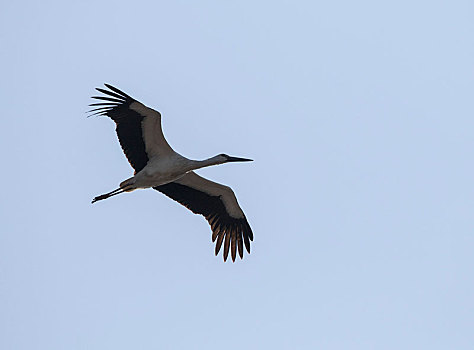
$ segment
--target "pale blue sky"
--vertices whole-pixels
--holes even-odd
[[[472,349],[474,345],[474,219],[473,158],[474,104],[474,5],[473,1],[444,1],[222,2],[148,1],[124,2],[4,1],[0,12],[2,132],[2,184],[0,248],[0,349],[297,349]],[[106,81],[163,113],[163,129],[171,145],[185,156],[201,159],[221,153],[253,158],[253,163],[229,164],[202,170],[200,174],[233,187],[256,235],[251,255],[233,264],[214,256],[208,222],[153,190],[134,191],[90,206],[92,197],[111,190],[133,173],[116,140],[113,123],[105,118],[85,118],[91,94]]]

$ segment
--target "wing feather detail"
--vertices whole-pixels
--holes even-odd
[[[243,244],[250,254],[250,243],[253,239],[253,234],[249,224],[237,201],[233,192],[229,187],[216,183],[201,177],[193,172],[189,172],[177,181],[163,185],[154,187],[157,190],[186,207],[194,213],[202,215],[206,218],[211,227],[212,233],[212,242],[216,241],[215,254],[217,255],[224,244],[223,258],[226,262],[230,250],[232,260],[235,261],[237,249],[240,257],[243,258]]]
[[[122,91],[108,84],[104,85],[110,90],[100,88],[95,89],[106,96],[93,96],[92,98],[103,102],[89,104],[92,107],[97,107],[90,110],[90,115],[102,115],[110,117],[116,124],[116,132],[121,146],[129,162],[135,171],[135,174],[144,168],[148,162],[150,158],[174,152],[164,138],[161,127],[161,116],[159,112],[145,106]]]

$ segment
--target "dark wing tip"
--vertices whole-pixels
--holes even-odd
[[[230,232],[232,232],[231,239],[231,254],[232,260],[234,263],[236,258],[237,234],[235,229]]]
[[[222,232],[218,235],[215,249],[215,255],[217,256],[221,248],[222,244],[225,234],[226,233]]]
[[[123,151],[129,162],[135,170],[135,174],[145,167],[149,159],[147,154],[142,131],[142,123],[143,116],[129,108],[132,103],[137,101],[120,90],[106,83],[105,85],[107,89],[101,88],[95,88],[101,95],[91,97],[98,103],[91,103],[90,106],[93,107],[89,112],[89,116],[95,115],[106,116],[113,120],[116,125],[116,132]]]
[[[125,102],[122,100],[120,100],[116,98],[114,98],[103,96],[92,96],[91,98],[99,100],[110,101],[110,102],[119,103],[119,104]]]
[[[121,101],[125,101],[128,99],[122,95],[116,93],[105,89],[100,88],[96,88],[96,90],[104,94],[111,96],[120,100]]]
[[[100,112],[98,108],[89,111],[86,113],[97,112],[89,115],[89,116],[96,115],[106,115],[111,116],[108,112],[118,109],[131,103],[135,101],[134,99],[120,90],[108,84],[104,84],[109,90],[101,88],[96,88],[96,90],[104,95],[98,96],[92,96],[93,99],[103,101],[107,101],[100,103],[93,103],[88,106],[99,106],[103,109]]]
[[[242,226],[240,225],[238,225],[237,234],[237,240],[238,252],[241,259],[243,259],[243,248],[242,231]]]
[[[119,95],[126,99],[133,100],[135,100],[132,97],[115,87],[109,84],[105,83],[104,84],[106,87],[114,92]]]
[[[237,252],[241,259],[243,259],[244,253],[244,247],[250,255],[250,243],[253,239],[253,234],[245,216],[238,218],[230,216],[226,209],[221,197],[210,195],[200,190],[178,183],[169,183],[164,185],[153,187],[167,196],[183,205],[194,213],[203,215],[209,223],[212,233],[212,242],[215,242],[215,255],[217,256],[224,245],[223,254],[223,260],[226,261],[230,253],[233,262],[237,257]]]
[[[230,222],[225,222],[225,219],[220,218],[220,220],[209,220],[211,225],[212,233],[212,242],[216,242],[215,250],[215,254],[217,257],[223,245],[223,260],[226,261],[230,253],[233,262],[235,262],[237,255],[242,259],[244,255],[244,247],[250,255],[250,241],[253,241],[253,235],[249,225],[246,219],[234,219]]]
[[[228,256],[230,245],[231,236],[230,232],[226,232],[224,243],[224,250],[223,255],[224,261],[226,261]]]

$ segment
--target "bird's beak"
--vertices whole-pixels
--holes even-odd
[[[254,161],[251,159],[235,157],[228,157],[227,160],[227,162],[239,162]]]

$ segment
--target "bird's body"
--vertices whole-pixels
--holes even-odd
[[[205,160],[191,160],[174,151],[163,136],[161,125],[161,114],[137,101],[113,86],[105,84],[111,90],[96,89],[109,96],[94,96],[93,98],[106,101],[101,103],[94,103],[89,106],[101,106],[92,110],[93,114],[105,115],[111,118],[117,125],[116,131],[123,150],[130,163],[135,170],[134,176],[122,182],[119,188],[106,194],[95,197],[92,203],[125,192],[129,192],[137,189],[154,188],[182,204],[195,213],[203,215],[209,222],[213,231],[212,240],[217,240],[215,252],[216,256],[224,242],[224,261],[226,261],[230,248],[233,262],[235,260],[237,248],[241,259],[243,255],[243,243],[250,254],[250,242],[253,238],[253,234],[231,188],[200,177],[192,170],[228,162],[250,161],[250,159],[233,157],[223,154],[218,155]]]
[[[156,156],[150,159],[145,167],[137,173],[131,178],[121,183],[120,187],[132,186],[128,191],[139,188],[148,188],[157,186],[172,182],[180,178],[190,171],[205,167],[225,163],[225,158],[218,156],[202,161],[197,161],[188,159],[177,153],[173,152],[174,153],[164,156]]]
[[[141,188],[143,189],[161,185],[174,181],[185,175],[188,171],[192,170],[192,161],[189,160],[176,153],[162,157],[155,157],[150,159],[145,167],[131,178],[121,183],[119,187],[124,188],[128,187],[129,191],[134,189]]]

